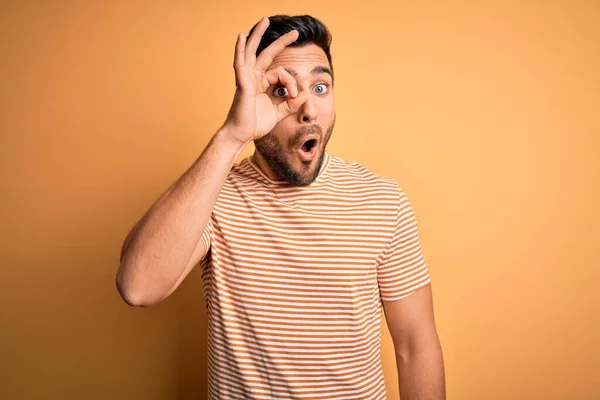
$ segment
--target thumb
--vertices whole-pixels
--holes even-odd
[[[280,120],[298,111],[303,104],[305,103],[308,98],[308,94],[302,90],[295,98],[291,98],[291,97],[287,100],[277,105],[277,113]]]

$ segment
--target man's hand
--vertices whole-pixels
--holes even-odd
[[[307,98],[307,94],[298,92],[297,83],[294,77],[282,68],[275,68],[267,71],[275,56],[298,38],[298,31],[292,30],[279,38],[268,46],[257,58],[256,53],[262,37],[269,24],[269,18],[263,18],[257,25],[247,43],[244,34],[239,34],[236,42],[234,64],[236,83],[236,91],[232,105],[223,128],[242,144],[246,144],[269,133],[280,120],[297,111]],[[285,101],[275,104],[265,91],[272,85],[284,86],[290,96]]]

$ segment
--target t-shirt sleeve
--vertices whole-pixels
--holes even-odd
[[[201,240],[204,244],[207,251],[209,250],[212,242],[213,228],[212,214],[208,221],[207,225],[202,235],[201,236]]]
[[[425,261],[420,243],[418,227],[413,207],[404,191],[399,187],[399,203],[396,218],[395,230],[390,242],[378,259],[377,268],[377,275],[381,299],[385,301],[396,301],[408,296],[429,283],[431,279],[428,268]]]

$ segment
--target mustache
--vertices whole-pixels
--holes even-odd
[[[323,139],[323,133],[322,128],[318,125],[308,125],[300,128],[295,135],[291,138],[290,143],[290,147],[300,146],[303,142],[305,136],[312,135],[316,135],[319,137],[319,141]]]

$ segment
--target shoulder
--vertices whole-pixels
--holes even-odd
[[[237,189],[247,189],[259,186],[262,181],[262,177],[252,166],[249,162],[247,156],[240,161],[234,163],[227,175],[224,184],[224,188]]]
[[[357,185],[357,188],[362,188],[366,190],[370,190],[376,193],[385,193],[394,194],[399,199],[405,195],[403,189],[397,180],[391,177],[381,175],[376,173],[369,168],[357,161],[347,161],[340,157],[332,155],[328,172],[333,181],[353,183]]]

